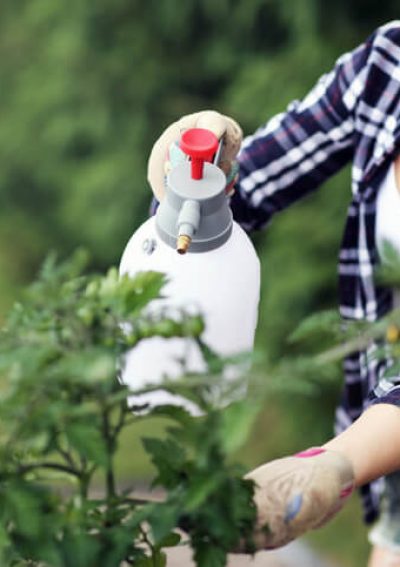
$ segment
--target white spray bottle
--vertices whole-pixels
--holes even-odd
[[[226,180],[224,173],[211,161],[218,150],[218,140],[212,132],[197,128],[186,131],[181,138],[180,147],[191,159],[173,168],[167,178],[166,194],[154,216],[141,225],[128,242],[121,260],[120,273],[133,276],[139,272],[151,270],[166,273],[169,282],[163,290],[163,298],[152,303],[150,309],[189,309],[203,315],[205,323],[203,339],[213,351],[225,358],[252,351],[257,320],[260,285],[260,265],[252,243],[238,224],[234,222],[225,190]],[[123,383],[136,390],[147,384],[161,384],[164,379],[178,378],[186,372],[204,372],[204,363],[198,347],[193,339],[152,337],[141,341],[126,355],[121,376]],[[132,403],[153,406],[168,403],[184,406],[194,414],[197,410],[191,403],[164,391],[161,385],[159,390],[133,397]]]

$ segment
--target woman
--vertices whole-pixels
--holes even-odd
[[[195,126],[209,128],[219,137],[223,136],[225,145],[220,165],[232,179],[236,154],[240,147],[238,179],[231,203],[235,218],[247,231],[263,228],[276,213],[315,189],[345,165],[352,161],[352,195],[339,259],[340,309],[342,316],[349,319],[375,321],[393,307],[393,290],[378,286],[374,280],[374,268],[382,259],[382,241],[388,239],[400,249],[400,221],[388,227],[384,216],[400,203],[400,95],[400,20],[379,28],[364,44],[339,59],[333,71],[323,77],[303,101],[294,101],[285,112],[273,118],[241,144],[241,130],[233,120],[214,112],[206,111],[185,117],[168,128],[154,146],[149,162],[149,181],[158,200],[163,197],[165,172],[170,165],[164,160],[170,144],[178,140],[183,129]],[[366,521],[374,521],[378,514],[378,494],[375,484],[366,484],[400,469],[400,449],[394,441],[400,438],[400,379],[378,383],[378,379],[389,366],[390,361],[372,362],[365,351],[347,357],[344,365],[345,383],[341,405],[337,412],[337,436],[320,449],[315,449],[265,465],[250,474],[258,486],[256,497],[259,513],[259,530],[256,541],[260,547],[273,547],[281,545],[325,521],[337,511],[354,486],[362,487]],[[374,547],[369,565],[375,567],[386,565],[400,566],[400,508],[396,513],[396,498],[400,498],[400,473],[386,477],[386,491],[390,498],[386,510],[371,536]],[[260,528],[267,522],[270,528],[268,534]]]

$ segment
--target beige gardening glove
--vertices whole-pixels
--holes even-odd
[[[351,463],[344,455],[321,448],[312,448],[296,455],[276,460],[263,465],[249,473],[246,478],[254,481],[256,486],[254,499],[257,509],[257,521],[254,539],[256,549],[272,549],[285,545],[309,530],[319,528],[331,519],[344,505],[354,488],[354,473]],[[246,551],[242,548],[235,551]]]
[[[223,138],[223,146],[221,156],[218,164],[227,176],[229,186],[233,185],[235,180],[234,166],[236,156],[240,148],[242,140],[242,131],[240,127],[234,120],[215,111],[207,110],[191,114],[183,117],[169,126],[163,133],[153,146],[148,163],[148,180],[156,198],[159,202],[163,198],[165,189],[165,178],[172,166],[169,158],[169,154],[171,146],[179,141],[182,134],[185,130],[192,128],[202,128],[210,130],[216,135],[218,139]]]

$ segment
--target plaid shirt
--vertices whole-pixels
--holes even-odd
[[[274,214],[317,188],[327,179],[348,163],[352,161],[352,194],[339,259],[340,311],[344,318],[373,321],[389,311],[392,305],[392,290],[377,286],[374,280],[374,269],[378,261],[375,236],[376,195],[382,180],[400,145],[400,20],[379,28],[365,43],[340,58],[332,72],[323,76],[304,100],[291,103],[286,112],[274,117],[244,142],[239,158],[240,176],[237,191],[231,201],[235,219],[247,230],[260,229],[268,223]],[[337,411],[337,432],[343,430],[355,420],[370,403],[389,402],[400,406],[400,388],[383,379],[377,387],[378,378],[388,363],[371,361],[369,355],[376,346],[372,345],[368,352],[357,352],[344,361],[345,383],[341,404]],[[377,516],[379,488],[376,483],[363,488],[366,522],[372,521]]]

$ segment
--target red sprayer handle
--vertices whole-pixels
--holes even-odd
[[[191,175],[193,179],[202,179],[203,175],[203,167],[205,161],[211,161],[218,148],[219,143],[217,137],[210,130],[199,128],[193,128],[183,132],[180,142],[180,147],[184,153],[191,157]]]

